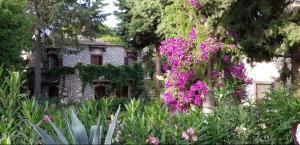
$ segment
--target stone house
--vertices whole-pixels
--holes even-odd
[[[110,82],[104,78],[100,78],[92,84],[88,84],[83,91],[82,83],[79,77],[79,73],[74,70],[72,73],[65,76],[65,83],[60,79],[52,81],[45,79],[44,74],[45,70],[53,69],[57,69],[63,67],[73,68],[77,63],[88,64],[100,65],[111,64],[116,66],[125,65],[130,65],[137,61],[138,57],[136,52],[129,51],[125,46],[121,45],[108,43],[97,40],[80,39],[78,48],[67,48],[63,49],[55,48],[50,47],[45,49],[42,53],[43,62],[42,64],[42,93],[43,97],[49,98],[54,97],[59,97],[67,99],[83,100],[87,99],[92,98],[98,99],[104,96],[109,96],[126,97],[131,95],[130,86],[125,86],[122,88],[114,91],[109,94],[106,90],[106,88]],[[30,58],[30,66],[28,75],[29,79],[29,88],[31,92],[33,92],[34,86],[34,54]]]

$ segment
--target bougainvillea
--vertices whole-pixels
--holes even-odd
[[[200,4],[199,0],[189,0],[189,3],[197,10],[199,10],[201,8],[201,4]]]
[[[237,98],[241,98],[246,95],[245,86],[252,82],[245,74],[245,69],[244,65],[234,60],[230,53],[226,52],[225,49],[229,49],[233,50],[237,47],[235,43],[229,43],[223,39],[229,36],[232,40],[236,35],[236,33],[226,31],[221,34],[214,32],[214,34],[207,34],[207,37],[198,42],[197,35],[197,28],[193,25],[187,38],[181,37],[167,39],[161,42],[160,50],[161,54],[167,58],[167,63],[162,65],[163,69],[166,74],[165,85],[164,102],[173,112],[178,111],[187,111],[191,108],[198,107],[202,107],[204,100],[210,93],[211,87],[224,87],[225,81],[232,81],[235,86],[231,96],[236,96]],[[195,8],[200,10],[201,6],[198,0],[189,0],[189,3]],[[199,75],[198,70],[194,69],[197,65],[202,67],[203,75]],[[208,83],[203,80],[212,80]],[[204,66],[203,64],[209,64]]]

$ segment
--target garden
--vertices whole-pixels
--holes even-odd
[[[0,0],[0,20],[6,20],[7,24],[0,24],[0,51],[6,51],[5,55],[0,54],[0,86],[0,144],[7,144],[180,144],[299,144],[293,135],[292,126],[300,120],[300,102],[299,98],[300,82],[300,50],[299,45],[300,41],[299,12],[296,1],[281,0],[274,2],[266,0],[140,0],[116,0],[115,5],[119,10],[113,13],[120,21],[116,30],[105,26],[103,22],[107,15],[101,10],[105,5],[103,1],[57,1],[47,0],[43,1],[27,0],[18,3],[14,0]],[[89,37],[105,38],[126,46],[130,49],[143,53],[139,61],[131,65],[119,65],[107,64],[101,65],[78,63],[73,68],[63,67],[45,71],[43,67],[43,54],[49,44],[56,47],[69,46],[78,42],[78,35]],[[46,74],[47,81],[62,81],[66,86],[66,76],[77,73],[84,89],[103,77],[110,81],[109,91],[113,91],[129,84],[134,93],[127,97],[106,96],[99,99],[90,99],[72,100],[64,105],[43,96],[42,92],[44,83],[41,76]],[[285,63],[279,77],[274,81],[277,85],[262,93],[264,97],[254,100],[249,95],[249,89],[256,81],[247,72],[247,67],[244,62],[245,58],[250,62],[266,62],[281,56],[291,58],[290,67]],[[28,62],[20,61],[22,49],[28,47],[35,51],[34,83],[34,93],[30,89]],[[16,36],[11,32],[15,31],[21,35]],[[292,82],[287,85],[288,78]],[[151,88],[150,94],[146,88]],[[27,39],[34,36],[32,40]]]

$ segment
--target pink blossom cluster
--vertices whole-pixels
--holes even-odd
[[[201,8],[201,4],[200,4],[199,0],[189,0],[189,3],[197,10],[199,10]]]
[[[160,143],[160,140],[153,135],[149,135],[148,139],[145,141],[150,144],[157,145]]]
[[[202,53],[193,53],[193,50],[197,50],[196,45],[196,41],[197,35],[195,26],[191,30],[187,39],[181,37],[177,38],[170,38],[165,40],[161,42],[160,51],[163,56],[167,57],[167,63],[163,64],[163,68],[164,72],[168,72],[166,81],[165,86],[166,90],[164,96],[164,102],[173,112],[178,111],[182,111],[184,112],[194,106],[201,107],[203,103],[203,99],[209,94],[209,89],[203,81],[201,81],[193,69],[194,64],[198,64],[200,62],[207,63],[210,58],[215,58],[223,56],[219,63],[223,65],[217,69],[213,69],[210,73],[210,78],[216,80],[222,81],[216,83],[222,83],[223,80],[232,78],[239,81],[235,91],[232,93],[235,95],[245,95],[245,91],[243,91],[244,85],[251,83],[251,80],[246,77],[245,72],[245,68],[243,64],[239,64],[233,65],[234,62],[231,60],[231,56],[228,54],[223,55],[222,52],[223,48],[227,46],[229,47],[236,48],[236,45],[225,45],[225,42],[220,41],[218,37],[212,37],[208,36],[205,40],[200,43],[199,49],[198,50]],[[224,77],[229,75],[229,78]],[[219,85],[220,88],[223,85]],[[224,71],[226,75],[224,75]]]
[[[202,106],[202,98],[208,94],[208,89],[205,84],[205,83],[200,80],[195,79],[195,75],[194,75],[192,70],[193,60],[193,55],[192,51],[195,47],[196,31],[195,27],[193,27],[189,35],[189,39],[179,38],[171,38],[166,40],[161,43],[160,50],[163,56],[166,56],[168,60],[166,65],[170,66],[170,71],[168,74],[168,79],[165,85],[166,89],[167,89],[164,95],[164,100],[166,105],[170,107],[172,111],[186,111],[193,105],[198,106]],[[164,66],[164,70],[168,68],[165,64]]]
[[[46,122],[50,122],[51,117],[48,115],[44,115],[43,117],[43,121]]]
[[[246,71],[245,67],[243,63],[239,63],[241,64],[237,64],[229,67],[227,71],[237,80],[238,80],[244,83],[245,84],[250,84],[252,83],[252,79],[250,79],[246,76],[245,71]]]
[[[218,39],[216,37],[212,38],[209,37],[201,43],[200,47],[201,53],[201,57],[199,58],[203,61],[208,61],[209,57],[217,53],[223,48],[224,44],[224,43],[218,41]]]
[[[193,128],[190,128],[186,130],[187,131],[182,132],[182,138],[183,138],[188,141],[196,142],[198,139],[196,135],[195,136],[195,132]]]
[[[239,84],[232,93],[231,95],[237,98],[238,99],[245,99],[243,98],[247,95],[246,92],[246,86],[252,83],[252,79],[248,78],[245,73],[246,71],[245,67],[243,63],[239,63],[239,64],[232,65],[230,66],[226,69],[226,73],[233,77],[233,79],[239,82]]]

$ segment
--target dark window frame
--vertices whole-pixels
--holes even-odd
[[[103,65],[103,55],[95,54],[91,54],[91,64],[98,65],[98,66]]]

